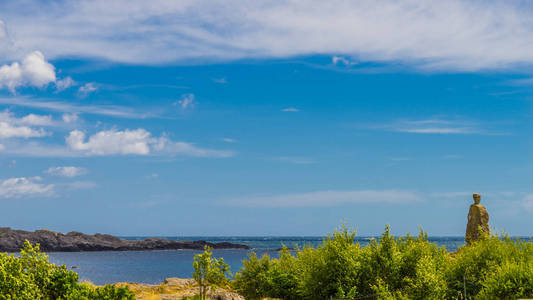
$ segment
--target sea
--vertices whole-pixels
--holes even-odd
[[[191,278],[193,270],[192,264],[194,255],[203,252],[192,250],[157,250],[153,251],[123,251],[71,252],[47,252],[52,263],[59,265],[64,265],[68,268],[78,273],[81,281],[88,281],[98,285],[120,282],[132,282],[154,284],[158,284],[170,277]],[[310,237],[306,236],[290,237],[213,237],[189,236],[187,237],[161,237],[172,240],[202,240],[210,242],[228,242],[250,246],[254,250],[227,249],[221,250],[213,250],[213,256],[223,258],[234,274],[242,267],[242,261],[253,251],[259,256],[266,254],[277,258],[279,248],[285,246],[289,248],[308,246],[315,247],[323,241],[324,237]],[[460,246],[464,244],[464,237],[447,237],[429,237],[428,240],[440,246],[445,246],[448,251],[455,251]],[[357,237],[355,241],[364,246],[375,237]],[[131,240],[141,240],[148,237],[120,237]]]

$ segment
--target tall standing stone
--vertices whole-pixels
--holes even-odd
[[[490,231],[488,223],[489,219],[489,215],[485,207],[480,204],[481,198],[481,194],[473,193],[474,204],[470,206],[468,217],[468,222],[466,230],[465,240],[467,244],[480,239],[483,233],[488,234]]]

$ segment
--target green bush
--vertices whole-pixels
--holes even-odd
[[[240,272],[236,274],[235,279],[232,285],[235,290],[248,299],[260,299],[266,296],[275,298],[292,299],[297,299],[298,278],[296,272],[298,268],[296,265],[297,259],[291,255],[287,248],[283,248],[280,253],[280,259],[271,259],[266,253],[262,258],[258,259],[254,251],[249,255],[248,259],[243,261],[244,265]]]
[[[446,283],[442,271],[447,261],[447,253],[445,249],[427,241],[427,234],[421,231],[417,238],[410,236],[396,238],[390,234],[390,229],[388,225],[379,240],[371,240],[368,246],[362,249],[360,256],[360,277],[357,283],[357,296],[368,296],[377,290],[376,282],[384,282],[379,288],[380,292],[385,288],[392,293],[401,293],[409,295],[410,299],[442,298],[446,290]]]
[[[533,243],[520,240],[512,240],[506,235],[501,236],[495,235],[490,235],[479,241],[475,242],[470,245],[461,247],[455,254],[447,268],[448,296],[455,296],[459,294],[467,297],[478,295],[485,285],[487,280],[492,280],[498,276],[511,276],[513,270],[519,266],[530,265],[533,261]],[[496,286],[491,285],[491,291],[496,293]],[[506,294],[508,296],[512,298],[513,294]],[[505,286],[499,285],[500,289]]]
[[[247,299],[259,299],[266,296],[270,296],[270,292],[272,288],[270,285],[269,274],[272,264],[273,264],[269,256],[266,254],[259,260],[255,252],[252,252],[246,260],[243,260],[243,268],[235,275],[235,279],[233,282],[233,288]]]
[[[226,275],[229,274],[229,266],[224,262],[223,258],[213,258],[211,248],[207,247],[203,253],[195,255],[193,265],[194,268],[193,277],[199,285],[199,296],[201,300],[206,299],[207,295],[207,288],[215,289],[218,287],[226,287],[229,283]]]
[[[266,254],[259,260],[254,252],[243,262],[243,266],[235,276],[233,287],[247,299],[259,299],[265,297],[289,299],[318,299],[367,297],[381,299],[484,299],[533,297],[533,243],[492,235],[470,245],[462,247],[455,253],[448,253],[444,247],[439,247],[428,241],[426,232],[421,231],[418,237],[407,236],[396,238],[392,236],[388,225],[379,239],[371,240],[367,246],[362,248],[355,241],[355,233],[344,226],[330,235],[316,248],[308,246],[293,252],[286,249],[280,253],[280,259],[272,259]]]
[[[496,268],[494,272],[487,276],[487,277],[482,284],[483,286],[480,292],[477,296],[478,299],[485,299],[504,298],[508,297],[514,299],[520,297],[525,298],[529,298],[533,297],[533,262],[528,262],[512,263],[508,261],[503,265]]]
[[[309,246],[297,251],[296,256],[298,260],[296,264],[299,268],[297,276],[298,280],[298,291],[300,296],[307,299],[325,299],[331,296],[344,297],[346,292],[353,294],[359,278],[361,266],[360,257],[360,249],[359,244],[354,244],[356,233],[343,226],[325,239],[322,244],[315,249]]]
[[[70,270],[69,272],[65,266],[59,266],[49,263],[47,255],[40,251],[38,245],[32,246],[27,240],[18,257],[4,253],[0,253],[0,300],[31,300],[35,299],[39,300],[66,299],[82,299],[111,300],[134,299],[133,293],[126,288],[118,288],[110,285],[100,288],[78,283],[78,274]]]

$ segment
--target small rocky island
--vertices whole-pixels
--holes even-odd
[[[18,252],[23,246],[26,239],[33,244],[40,243],[40,249],[49,252],[70,252],[93,251],[137,251],[160,250],[177,250],[181,249],[198,250],[203,250],[205,246],[211,247],[213,249],[252,249],[248,246],[226,242],[214,243],[203,241],[178,241],[159,238],[148,238],[144,240],[129,240],[123,239],[107,234],[99,234],[89,235],[78,232],[70,232],[65,234],[44,229],[32,232],[20,230],[14,230],[8,227],[0,227],[0,252]]]

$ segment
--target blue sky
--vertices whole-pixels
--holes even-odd
[[[41,227],[59,231],[102,232],[123,235],[323,235],[345,221],[362,235],[379,234],[387,223],[398,234],[417,233],[419,225],[431,235],[463,235],[472,192],[480,192],[491,216],[491,226],[514,235],[531,235],[533,204],[531,145],[533,78],[531,73],[533,22],[531,6],[520,2],[451,1],[447,2],[331,2],[305,6],[298,2],[196,2],[155,1],[149,5],[138,2],[53,2],[0,3],[0,214],[1,226],[33,230]]]

